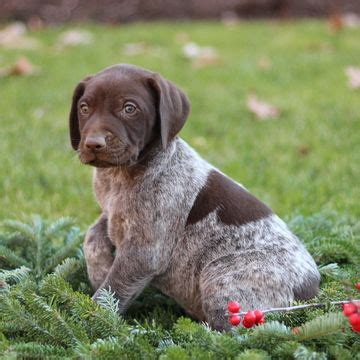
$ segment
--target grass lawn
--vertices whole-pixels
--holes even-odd
[[[345,278],[354,282],[359,280],[359,223],[354,220],[360,215],[359,201],[360,197],[360,91],[348,88],[345,70],[348,66],[360,66],[360,28],[345,28],[337,33],[331,32],[325,22],[317,21],[290,22],[244,22],[232,27],[219,23],[154,23],[120,26],[86,25],[45,29],[28,33],[40,43],[37,49],[20,50],[0,48],[0,67],[10,65],[21,56],[26,56],[39,70],[38,75],[0,78],[0,154],[0,192],[1,196],[0,221],[9,218],[21,219],[33,213],[52,219],[67,216],[73,217],[82,229],[94,221],[99,212],[91,188],[91,168],[80,164],[69,143],[68,116],[72,92],[76,84],[84,77],[114,63],[132,63],[158,72],[181,86],[188,94],[192,104],[192,113],[181,135],[205,158],[245,186],[281,216],[290,221],[293,229],[307,244],[319,265],[333,263],[341,265],[336,271],[325,272],[319,301],[346,299],[348,293],[339,280]],[[229,336],[211,338],[211,343],[217,342],[218,352],[211,350],[205,333],[196,337],[200,326],[182,320],[172,327],[181,312],[179,308],[160,297],[146,295],[126,318],[131,322],[135,316],[139,322],[133,329],[137,334],[146,329],[146,341],[141,337],[136,345],[154,351],[153,358],[162,353],[163,359],[183,359],[200,356],[202,346],[209,351],[208,358],[232,358],[236,352],[253,346],[236,347]],[[202,46],[212,46],[219,52],[220,63],[199,68],[193,67],[182,51],[184,37]],[[247,109],[246,98],[251,93],[281,109],[281,116],[261,122]],[[89,31],[93,37],[90,44],[59,49],[56,45],[61,34],[74,27]],[[297,326],[322,314],[319,309],[306,315],[278,318],[289,326]],[[342,336],[335,336],[329,357],[343,359],[346,353],[334,347]],[[254,340],[260,352],[248,354],[250,359],[266,358],[268,349]],[[143,43],[140,54],[128,54],[124,49],[132,43]],[[75,353],[81,357],[91,354],[92,348],[78,344]],[[324,351],[320,339],[308,348]],[[183,349],[164,351],[172,342]],[[271,356],[290,353],[285,348]],[[188,351],[188,345],[195,343],[195,352]],[[348,337],[342,344],[350,350]],[[131,351],[142,353],[134,346]]]
[[[181,136],[207,159],[248,188],[283,217],[293,213],[310,214],[327,208],[359,217],[360,141],[360,92],[348,89],[344,69],[348,66],[360,64],[360,29],[346,29],[337,34],[331,33],[324,22],[274,23],[256,22],[241,24],[230,28],[218,23],[150,24],[114,27],[96,26],[82,26],[93,34],[93,43],[57,51],[55,45],[59,36],[66,28],[47,29],[30,34],[41,42],[41,47],[36,50],[1,50],[0,65],[4,66],[10,64],[23,54],[41,70],[40,74],[35,76],[1,79],[0,115],[1,126],[0,139],[0,191],[2,198],[0,218],[18,217],[23,213],[37,213],[54,217],[67,215],[76,217],[81,224],[90,224],[99,212],[91,191],[91,169],[81,166],[69,144],[67,122],[71,95],[74,87],[82,78],[111,64],[123,62],[133,63],[159,72],[180,85],[188,94],[192,103],[192,112]],[[192,42],[217,48],[223,64],[194,69],[182,53],[179,35],[184,31]],[[246,109],[246,97],[251,92],[282,109],[282,115],[277,119],[260,122]],[[122,54],[125,44],[143,42],[149,46],[144,54],[130,56]],[[265,59],[270,65],[270,69],[263,69],[258,65]]]

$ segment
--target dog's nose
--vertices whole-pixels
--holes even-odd
[[[105,136],[99,135],[95,135],[97,136],[90,136],[86,138],[85,143],[85,147],[91,150],[100,150],[104,148],[105,148],[106,145]]]

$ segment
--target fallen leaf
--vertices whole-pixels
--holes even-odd
[[[331,31],[335,33],[338,32],[343,29],[344,25],[342,16],[340,12],[335,11],[329,16],[328,21],[329,27]]]
[[[258,63],[258,67],[263,70],[268,70],[272,67],[272,63],[271,62],[268,58],[264,57],[263,57],[259,59]]]
[[[192,59],[199,56],[201,52],[201,47],[198,45],[194,43],[190,42],[185,44],[182,49],[184,56],[189,59]]]
[[[231,27],[235,26],[239,24],[239,18],[236,12],[232,11],[224,11],[221,15],[221,19],[222,23],[226,26]]]
[[[310,147],[306,145],[301,145],[300,147],[299,145],[298,151],[299,155],[304,156],[304,157],[308,155],[310,152]]]
[[[256,95],[253,94],[248,96],[247,101],[247,106],[250,111],[255,114],[258,119],[263,120],[270,118],[274,118],[279,116],[280,114],[280,110],[276,107],[272,105],[258,99]]]
[[[345,70],[345,72],[348,77],[348,86],[351,88],[355,89],[360,88],[360,68],[358,67],[347,67]]]
[[[167,56],[167,55],[163,48],[156,46],[152,46],[143,42],[138,42],[140,43],[131,43],[125,44],[122,50],[123,55],[130,56],[146,55],[149,54],[153,56],[155,56],[163,58]]]
[[[13,76],[24,76],[33,75],[37,73],[38,73],[38,69],[25,57],[21,57],[11,66],[9,67],[0,69],[0,77]]]
[[[7,48],[22,49],[34,49],[39,47],[39,42],[36,40],[26,36],[27,31],[26,26],[20,22],[16,22],[10,25],[9,25],[0,31],[0,45]]]
[[[63,47],[70,46],[87,45],[91,43],[92,41],[92,35],[90,32],[83,30],[79,30],[73,29],[75,30],[70,30],[65,32],[61,34],[58,40],[57,46],[61,48]]]
[[[347,13],[342,16],[342,19],[344,26],[351,28],[355,28],[360,27],[360,17],[358,14],[354,13]]]
[[[139,55],[146,53],[148,51],[148,47],[145,43],[141,42],[139,43],[133,43],[125,44],[123,48],[123,54],[126,55],[130,56]]]
[[[194,43],[186,43],[182,49],[185,57],[192,61],[192,65],[196,68],[200,68],[221,63],[221,59],[217,52],[215,48],[211,47],[202,47]]]
[[[200,136],[193,138],[193,143],[197,146],[201,147],[205,147],[207,144],[207,142],[205,138]]]
[[[217,53],[209,49],[209,51],[203,51],[199,56],[194,59],[192,63],[193,67],[197,68],[201,68],[212,65],[217,65],[221,63],[221,60]]]
[[[181,31],[181,32],[176,33],[175,38],[176,41],[181,44],[185,44],[185,43],[189,42],[189,34],[185,32]]]
[[[43,29],[45,27],[45,23],[44,22],[39,16],[35,15],[29,18],[27,22],[27,28],[31,31],[35,31]]]
[[[44,108],[36,108],[33,112],[33,116],[38,119],[40,119],[44,117],[45,113],[46,113]]]

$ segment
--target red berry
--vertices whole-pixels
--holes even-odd
[[[265,319],[263,316],[258,322],[257,320],[257,324],[260,325],[264,324],[265,323]]]
[[[255,323],[257,324],[264,318],[264,314],[263,313],[261,310],[255,310],[254,312],[256,319],[255,318]]]
[[[246,328],[252,328],[254,325],[254,323],[250,322],[249,321],[244,319],[243,322],[243,326]]]
[[[351,303],[347,303],[343,305],[343,314],[348,317],[349,316],[357,311],[357,306],[355,304]]]
[[[234,301],[230,301],[228,304],[228,309],[230,313],[238,313],[240,310],[240,304],[238,302]]]
[[[360,325],[353,325],[352,328],[353,331],[356,332],[360,332]]]
[[[241,323],[241,319],[240,316],[236,315],[231,315],[230,318],[230,323],[234,326],[236,326],[240,324]]]
[[[358,290],[360,290],[360,282],[359,282],[355,284],[355,288]]]
[[[358,313],[354,313],[349,316],[349,323],[353,326],[360,326],[360,314]]]
[[[254,311],[249,311],[245,314],[243,322],[244,327],[249,328],[250,328],[254,325],[256,321],[256,317]]]

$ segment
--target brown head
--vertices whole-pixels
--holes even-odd
[[[143,158],[153,143],[161,142],[164,150],[183,127],[189,113],[190,107],[188,99],[182,91],[169,81],[157,74],[132,65],[121,64],[109,67],[95,75],[86,78],[78,84],[74,91],[70,115],[70,135],[72,147],[79,153],[80,160],[84,163],[100,167],[107,167],[129,165],[134,165]]]

